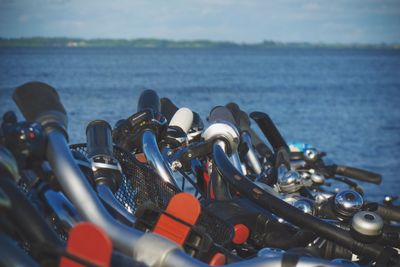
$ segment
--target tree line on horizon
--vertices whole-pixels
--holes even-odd
[[[78,38],[56,37],[31,37],[27,38],[0,38],[0,47],[122,47],[145,48],[375,48],[400,49],[400,44],[387,44],[383,43],[379,44],[343,44],[339,43],[335,44],[300,42],[280,42],[268,40],[258,43],[238,43],[227,41],[195,40],[184,40],[180,41],[152,38],[130,39],[110,39],[104,38],[88,39]]]

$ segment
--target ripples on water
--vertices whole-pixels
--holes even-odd
[[[85,128],[88,122],[94,119],[105,119],[113,125],[118,119],[127,117],[135,112],[137,100],[142,88],[156,89],[161,97],[169,97],[179,106],[187,106],[198,112],[205,118],[212,107],[234,101],[247,111],[261,110],[268,113],[276,123],[286,139],[311,143],[328,154],[335,162],[368,169],[383,174],[383,182],[381,186],[362,184],[366,189],[366,195],[376,199],[386,193],[399,194],[400,190],[399,170],[400,166],[400,51],[379,50],[281,49],[252,50],[240,49],[211,50],[171,49],[88,48],[6,48],[0,48],[0,113],[9,109],[17,110],[10,97],[12,89],[28,81],[37,80],[48,83],[57,89],[68,112],[70,137],[71,142],[85,141]]]

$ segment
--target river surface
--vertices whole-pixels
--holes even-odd
[[[170,98],[179,106],[186,106],[199,113],[204,119],[212,107],[234,101],[245,111],[262,111],[268,113],[281,131],[286,140],[310,143],[319,149],[327,152],[330,159],[337,163],[368,169],[383,174],[383,182],[380,186],[363,184],[367,197],[378,200],[385,194],[400,194],[400,51],[382,50],[320,49],[144,49],[118,48],[0,48],[0,112],[17,109],[11,99],[12,90],[23,83],[34,80],[46,82],[56,88],[68,113],[70,141],[74,143],[85,141],[85,126],[93,119],[105,119],[112,125],[119,119],[127,117],[135,112],[138,97],[142,89],[149,88],[156,90],[160,96]]]

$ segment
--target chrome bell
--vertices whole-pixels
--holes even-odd
[[[317,172],[315,172],[311,174],[311,179],[314,183],[319,184],[324,184],[325,180],[325,177],[321,174]]]
[[[368,243],[373,242],[381,235],[384,224],[383,220],[377,213],[369,211],[360,211],[355,214],[352,219],[351,224],[351,233],[354,238],[359,241]]]
[[[334,201],[334,209],[339,217],[342,219],[346,219],[351,217],[354,213],[359,211],[363,205],[364,201],[363,202],[363,197],[358,193],[356,191],[350,190],[345,190],[336,194]]]
[[[283,192],[288,193],[292,193],[297,191],[302,187],[301,182],[302,177],[299,173],[295,171],[290,170],[281,175],[280,177],[278,174],[278,181],[279,189]]]
[[[293,203],[293,206],[299,209],[305,213],[310,214],[312,215],[314,212],[314,206],[312,201],[308,199],[302,198],[300,199],[299,199]]]
[[[316,160],[317,159],[319,154],[317,149],[313,148],[309,148],[305,150],[304,149],[303,155],[305,160],[307,161],[311,161],[311,162]]]
[[[377,213],[369,211],[360,211],[355,214],[352,219],[351,225],[354,230],[363,235],[370,236],[377,236],[381,234],[384,224],[383,220]]]

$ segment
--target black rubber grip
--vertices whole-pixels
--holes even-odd
[[[236,103],[232,102],[230,103],[229,103],[225,106],[231,113],[237,125],[240,129],[242,131],[249,131],[250,129],[251,122],[246,112],[242,111],[238,105]]]
[[[102,120],[96,120],[89,123],[86,130],[88,157],[91,158],[95,156],[102,155],[106,155],[112,157],[113,155],[112,131],[111,127],[106,121]]]
[[[241,132],[244,131],[248,132],[250,135],[252,144],[256,147],[257,152],[262,156],[266,158],[269,158],[272,154],[272,152],[269,147],[265,144],[264,143],[254,131],[251,127],[251,122],[249,117],[246,112],[242,111],[236,103],[232,102],[226,105],[226,106],[231,112]]]
[[[400,207],[393,206],[389,206],[382,204],[381,204],[374,202],[369,202],[364,205],[364,206],[367,210],[375,212],[379,214],[383,219],[391,221],[395,221],[400,222]]]
[[[368,171],[352,167],[344,166],[340,165],[336,165],[335,173],[339,175],[341,175],[358,180],[376,184],[380,184],[382,179],[381,175]]]
[[[199,114],[193,111],[192,110],[193,114],[193,119],[191,129],[195,131],[199,131],[203,130],[204,126],[204,124]]]
[[[208,119],[210,123],[213,123],[219,121],[225,121],[230,123],[236,126],[236,122],[230,110],[223,106],[215,106],[210,112],[209,117]]]
[[[161,112],[167,120],[168,122],[169,123],[174,115],[178,109],[178,107],[168,98],[161,98],[160,100]]]
[[[14,90],[13,99],[27,121],[37,121],[42,124],[43,127],[53,126],[60,127],[66,135],[67,125],[67,117],[66,112],[61,102],[58,94],[54,88],[42,82],[30,82],[24,84]]]
[[[137,108],[137,112],[141,112],[147,109],[153,110],[153,114],[160,113],[160,102],[158,94],[153,90],[149,89],[147,89],[142,92],[139,98]]]
[[[224,106],[232,113],[232,114],[236,123],[239,127],[241,126],[240,123],[240,119],[241,111],[239,107],[236,103],[232,102],[229,103]]]
[[[400,209],[399,207],[389,206],[381,204],[379,204],[377,209],[377,213],[381,215],[384,219],[391,220],[395,221],[400,222]]]
[[[257,124],[261,130],[264,134],[268,141],[271,145],[275,153],[276,152],[281,148],[284,147],[289,152],[289,148],[286,142],[275,125],[271,119],[267,114],[260,112],[253,112],[249,115]]]
[[[248,116],[245,112],[242,111],[240,117],[240,121],[241,129],[242,131],[246,131],[250,134],[252,143],[256,148],[259,154],[264,157],[268,158],[273,154],[270,148],[262,141],[258,135],[250,126],[250,120]]]

